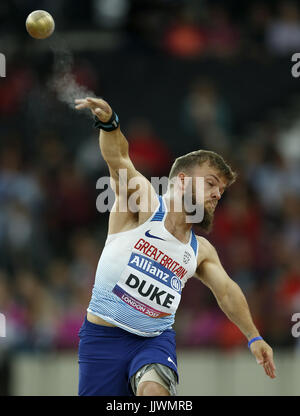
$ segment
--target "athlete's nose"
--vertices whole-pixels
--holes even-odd
[[[212,195],[212,197],[218,199],[216,200],[220,200],[221,196],[221,194],[219,188],[218,188],[215,190],[214,191]]]

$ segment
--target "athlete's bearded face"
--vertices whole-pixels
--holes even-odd
[[[197,222],[204,231],[208,233],[212,230],[215,209],[227,185],[226,181],[215,168],[212,168],[207,162],[201,166],[194,168],[191,177],[192,175],[193,180],[192,185],[192,199],[193,207],[197,205],[197,193],[202,192],[202,198],[198,198],[202,201],[201,203],[202,205],[204,201],[203,214],[201,221]],[[203,180],[204,189],[197,189],[196,178],[201,176]]]

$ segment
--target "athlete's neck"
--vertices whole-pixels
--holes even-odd
[[[186,213],[182,210],[176,210],[176,205],[173,199],[169,195],[165,195],[164,199],[167,211],[164,223],[166,229],[179,240],[185,243],[189,242],[190,232],[192,227],[192,223],[186,223]]]

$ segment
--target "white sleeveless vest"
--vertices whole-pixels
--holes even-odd
[[[87,311],[117,326],[137,335],[148,337],[157,336],[167,329],[172,328],[176,311],[181,299],[181,292],[187,280],[194,275],[197,265],[198,242],[193,231],[191,230],[189,242],[185,244],[181,242],[165,229],[164,223],[166,212],[165,203],[162,197],[158,196],[160,204],[156,212],[144,223],[132,230],[108,235],[105,245],[98,264],[91,300]]]

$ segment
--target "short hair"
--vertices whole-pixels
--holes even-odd
[[[237,175],[225,161],[222,156],[212,151],[202,150],[197,150],[176,158],[170,170],[169,179],[171,179],[177,175],[181,171],[188,173],[196,166],[200,166],[205,163],[209,161],[209,165],[217,170],[228,182],[227,186],[229,186],[235,182]]]

